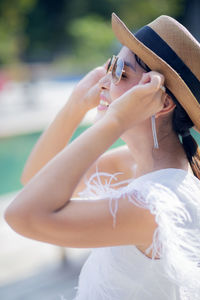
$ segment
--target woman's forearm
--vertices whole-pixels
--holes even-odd
[[[118,123],[116,120],[111,120],[106,117],[85,132],[68,146],[66,147],[40,171],[24,188],[10,206],[11,212],[13,211],[17,214],[21,215],[22,210],[22,216],[26,215],[43,215],[55,212],[63,208],[67,203],[71,197],[79,181],[87,170],[101,154],[105,152],[120,136],[122,132]]]
[[[83,106],[78,106],[78,105],[74,99],[70,99],[58,114],[55,119],[51,124],[41,136],[36,144],[29,157],[26,163],[21,179],[22,183],[25,184],[50,160],[65,147],[68,143],[73,134],[77,127],[80,123],[87,111],[85,110]]]

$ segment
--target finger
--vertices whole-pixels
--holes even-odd
[[[83,78],[82,79],[78,84],[78,85],[82,85],[86,90],[90,88],[97,83],[98,83],[98,82],[101,78],[105,76],[106,72],[105,68],[103,67],[98,67],[96,68],[91,71]]]
[[[160,89],[164,82],[162,76],[159,75],[161,74],[150,74],[151,79],[150,83],[152,87],[152,89],[153,87],[155,91],[156,89],[156,91]]]
[[[160,77],[161,81],[162,86],[163,85],[165,80],[164,75],[156,71],[153,71],[149,72],[149,73],[151,77],[157,76]]]
[[[166,93],[165,95],[161,89],[159,89],[156,93],[153,99],[157,101],[153,103],[156,103],[157,107],[157,111],[155,112],[157,112],[163,109],[166,97]]]
[[[138,84],[145,84],[150,82],[150,72],[146,73],[143,73],[143,74]]]
[[[91,75],[91,79],[92,85],[96,84],[104,75],[105,77],[106,72],[105,68],[101,67],[98,67],[92,71]]]
[[[161,89],[164,94],[166,91],[166,90],[165,86],[161,85],[160,89]]]
[[[166,98],[166,94],[164,94],[162,89],[160,89],[157,91],[157,95],[158,94],[161,101],[161,103],[163,106]]]
[[[100,95],[100,91],[101,91],[99,87],[99,84],[98,83],[96,84],[92,87],[91,87],[86,96],[88,100],[88,101],[92,101],[94,104],[94,106],[98,104]]]
[[[151,71],[149,72],[143,73],[143,74],[139,83],[139,84],[143,84],[148,83],[152,81],[152,78],[154,78],[154,76],[158,76],[160,78],[162,86],[164,83],[164,77],[161,73],[153,71]]]
[[[165,91],[163,86],[164,82],[164,76],[161,74],[157,72],[151,71],[152,72],[144,73],[139,83],[140,84],[144,85],[144,88],[149,91],[156,91],[161,88],[163,91],[163,92]]]

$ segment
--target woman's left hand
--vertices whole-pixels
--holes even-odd
[[[158,72],[153,71],[146,73],[144,73],[139,83],[114,101],[113,101],[105,115],[111,118],[115,118],[118,122],[123,131],[125,131],[155,114],[163,108],[165,96],[162,88],[164,81],[164,76]]]

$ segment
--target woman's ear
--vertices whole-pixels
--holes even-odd
[[[163,95],[164,99],[164,104],[162,110],[157,113],[156,112],[156,116],[155,114],[156,118],[160,116],[163,116],[174,110],[174,109],[176,106],[176,105],[173,101],[171,97],[167,94],[166,93]]]

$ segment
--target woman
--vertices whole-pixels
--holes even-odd
[[[26,165],[22,178],[25,187],[6,210],[5,217],[12,228],[26,237],[66,247],[94,248],[81,272],[76,300],[133,299],[139,300],[154,299],[199,299],[200,291],[200,270],[198,266],[200,254],[200,243],[199,239],[200,227],[199,221],[200,213],[200,174],[198,148],[189,131],[192,126],[199,130],[200,126],[200,81],[200,71],[198,65],[200,57],[200,45],[182,25],[168,16],[162,16],[140,30],[134,37],[117,16],[113,13],[112,26],[117,37],[124,46],[118,55],[107,62],[105,66],[93,70],[78,84],[67,103],[50,126],[38,141]],[[98,114],[96,123],[68,146],[67,144],[73,132],[87,111],[98,105]],[[104,152],[120,137],[125,141],[126,145],[111,151]],[[182,145],[177,134],[182,134]],[[80,200],[73,198],[81,194]]]

